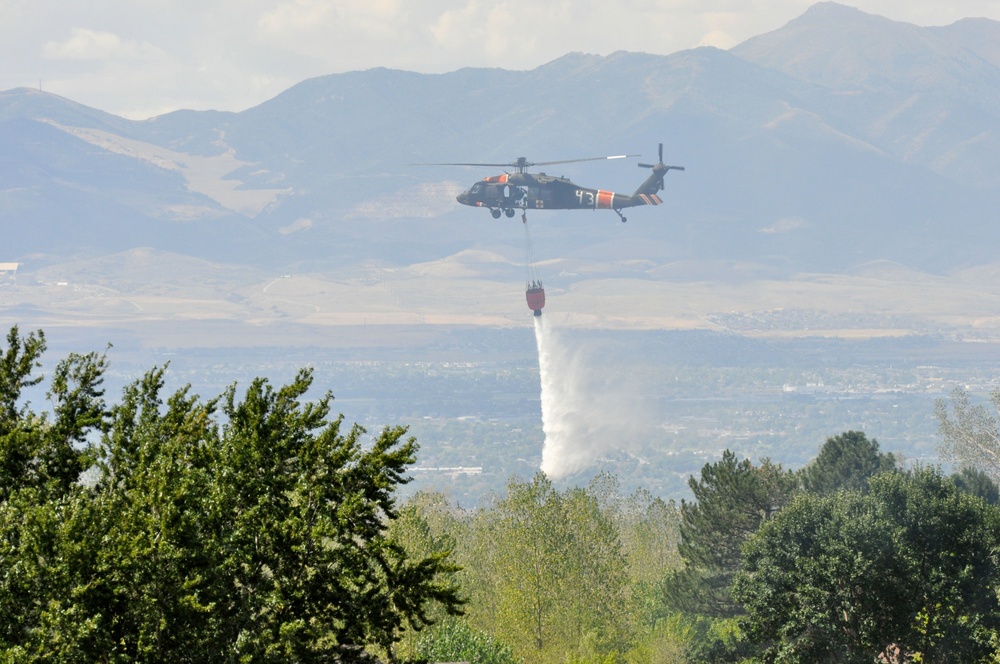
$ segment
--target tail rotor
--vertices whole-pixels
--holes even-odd
[[[638,165],[639,167],[653,169],[654,174],[660,174],[659,186],[658,190],[663,190],[664,188],[663,175],[670,170],[685,170],[684,166],[666,165],[663,162],[663,144],[659,142],[658,149],[658,163],[654,164],[640,163]]]
[[[642,168],[654,168],[657,166],[663,166],[663,144],[659,142],[658,149],[658,164],[653,164],[639,163],[638,166]]]

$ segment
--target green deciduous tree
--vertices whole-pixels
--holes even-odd
[[[633,632],[642,633],[655,629],[657,623],[667,618],[671,612],[669,608],[664,606],[661,585],[666,576],[684,565],[677,548],[680,538],[680,510],[673,501],[666,502],[641,489],[618,501],[612,514],[619,530],[623,551],[628,562],[630,605],[630,619],[633,625]]]
[[[513,649],[484,632],[471,628],[466,622],[456,619],[447,619],[418,635],[416,649],[418,655],[430,662],[466,662],[470,664],[519,664],[522,660],[515,656]]]
[[[547,661],[564,656],[608,652],[621,647],[626,616],[627,583],[626,562],[615,526],[593,493],[578,487],[559,492],[541,472],[529,482],[510,481],[505,495],[476,512],[462,556],[464,586],[470,591],[470,624],[488,631],[510,645],[527,661]]]
[[[1000,391],[993,392],[990,397],[992,412],[983,404],[972,405],[969,393],[957,387],[947,400],[940,399],[935,402],[935,411],[939,424],[939,432],[942,439],[938,449],[944,458],[954,461],[959,467],[974,467],[986,472],[996,481],[1000,481],[1000,426],[995,413],[1000,409]]]
[[[691,631],[663,609],[658,586],[666,571],[681,564],[677,551],[679,512],[676,507],[642,491],[623,497],[615,477],[601,473],[586,486],[557,490],[543,474],[528,482],[511,480],[507,493],[472,511],[460,510],[439,494],[418,493],[403,506],[391,532],[413,554],[425,555],[436,550],[453,548],[463,569],[457,576],[470,599],[464,624],[476,634],[488,634],[509,644],[515,653],[528,661],[619,661],[629,652],[629,662],[668,661],[656,658],[669,647],[678,652]],[[452,632],[443,626],[428,633],[406,635],[405,647],[436,642],[439,631],[450,643]]]
[[[426,627],[433,604],[454,615],[462,607],[447,550],[412,557],[387,532],[398,514],[394,492],[414,458],[417,443],[400,427],[388,427],[370,441],[361,426],[342,431],[342,418],[330,418],[332,395],[304,400],[313,378],[307,370],[278,390],[259,378],[238,399],[235,387],[207,403],[183,388],[164,399],[164,369],[154,369],[125,389],[121,402],[106,408],[100,386],[107,359],[95,354],[70,357],[57,366],[49,394],[53,413],[35,414],[22,399],[23,388],[39,384],[33,373],[45,344],[41,334],[21,338],[14,329],[0,358],[0,656],[4,661],[157,662],[184,661],[257,662],[316,661],[357,655],[356,647],[376,647],[389,656],[404,626]]]
[[[452,506],[442,494],[430,492],[417,492],[398,511],[397,518],[390,523],[389,532],[391,539],[403,548],[408,556],[414,559],[445,556],[454,559],[459,542],[467,539],[468,525],[460,509]],[[396,649],[400,656],[411,657],[420,656],[416,646],[424,640],[425,632],[407,628]],[[438,623],[449,620],[447,606],[438,604],[429,607],[428,618]],[[441,571],[440,577],[442,581],[446,579],[455,585],[459,585],[459,569]]]
[[[377,644],[388,649],[407,620],[419,626],[426,623],[425,605],[439,600],[454,610],[456,588],[435,582],[438,573],[451,571],[446,552],[418,560],[408,560],[402,547],[387,537],[384,528],[397,516],[393,489],[404,481],[405,468],[414,461],[415,439],[404,439],[404,428],[385,428],[368,449],[362,448],[364,430],[359,425],[342,434],[342,417],[328,422],[331,395],[303,404],[301,400],[311,381],[309,372],[302,372],[292,384],[276,390],[258,378],[238,402],[232,389],[224,396],[222,410],[226,417],[213,465],[229,470],[214,483],[213,507],[226,522],[218,551],[229,588],[223,605],[233,627],[240,627],[229,637],[256,660],[264,655],[298,658],[341,644]]]
[[[959,492],[953,484],[934,470],[920,469],[911,474],[885,473],[871,479],[868,493],[849,491],[830,496],[802,495],[759,531],[745,547],[744,569],[735,577],[734,594],[748,610],[743,624],[750,639],[764,647],[764,661],[801,662],[870,662],[881,656],[887,661],[966,662],[992,661],[991,636],[1000,625],[997,591],[1000,575],[996,553],[1000,512],[979,499]]]
[[[0,357],[0,424],[5,432],[16,426],[27,410],[27,404],[20,404],[24,389],[39,384],[43,376],[33,376],[35,370],[41,367],[40,358],[46,347],[44,333],[40,331],[21,337],[18,327],[14,325],[8,333],[6,340],[7,347]]]
[[[106,359],[96,354],[72,355],[58,364],[49,394],[54,413],[34,413],[25,399],[24,390],[39,384],[43,377],[34,375],[46,346],[42,331],[21,337],[16,326],[7,334],[7,347],[0,355],[0,651],[15,661],[95,661],[87,649],[102,619],[89,613],[78,601],[81,587],[78,576],[88,563],[93,549],[84,533],[91,532],[90,503],[82,495],[79,476],[94,460],[82,441],[103,428],[107,413],[103,402],[101,385]]]
[[[13,327],[7,337],[8,348],[0,357],[0,501],[9,498],[13,492],[31,487],[53,498],[66,494],[75,483],[83,469],[94,461],[84,444],[89,433],[103,430],[107,413],[103,398],[102,382],[107,363],[106,357],[93,353],[85,355],[72,354],[57,364],[48,395],[54,412],[34,413],[23,399],[24,390],[39,384],[43,377],[33,375],[46,348],[44,334],[40,331],[21,338],[17,327]]]

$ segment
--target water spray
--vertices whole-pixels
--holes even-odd
[[[639,390],[630,374],[614,370],[613,360],[597,346],[572,339],[558,330],[558,320],[550,316],[534,318],[540,370],[542,420],[544,436],[541,468],[551,479],[559,479],[590,468],[610,453],[623,452],[633,448],[648,430],[650,418],[638,396]]]

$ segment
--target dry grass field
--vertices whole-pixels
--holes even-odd
[[[125,331],[141,345],[158,347],[273,346],[407,345],[410,334],[418,344],[440,326],[530,327],[532,319],[523,297],[523,267],[486,251],[466,251],[435,262],[392,267],[370,262],[328,273],[274,274],[241,266],[217,264],[147,249],[138,249],[112,256],[77,260],[35,269],[29,264],[0,286],[0,325],[27,328]],[[854,339],[931,333],[969,341],[1000,340],[1000,263],[946,275],[924,274],[890,263],[869,264],[846,274],[799,274],[780,279],[757,276],[752,266],[701,266],[697,272],[683,266],[628,262],[590,263],[563,259],[539,265],[547,293],[546,316],[557,317],[563,327],[634,330],[706,329],[757,337],[826,336]]]

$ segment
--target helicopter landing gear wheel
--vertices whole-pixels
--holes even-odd
[[[497,208],[498,209],[493,209],[491,210],[491,214],[494,219],[499,219],[501,215],[501,210]]]
[[[617,209],[615,209],[616,215],[617,213],[620,218],[621,222],[623,223],[627,222],[627,218],[626,217],[622,215],[621,211]]]
[[[504,210],[504,214],[505,214],[507,218],[513,218],[515,214],[515,213],[514,209],[510,208],[508,208]]]

